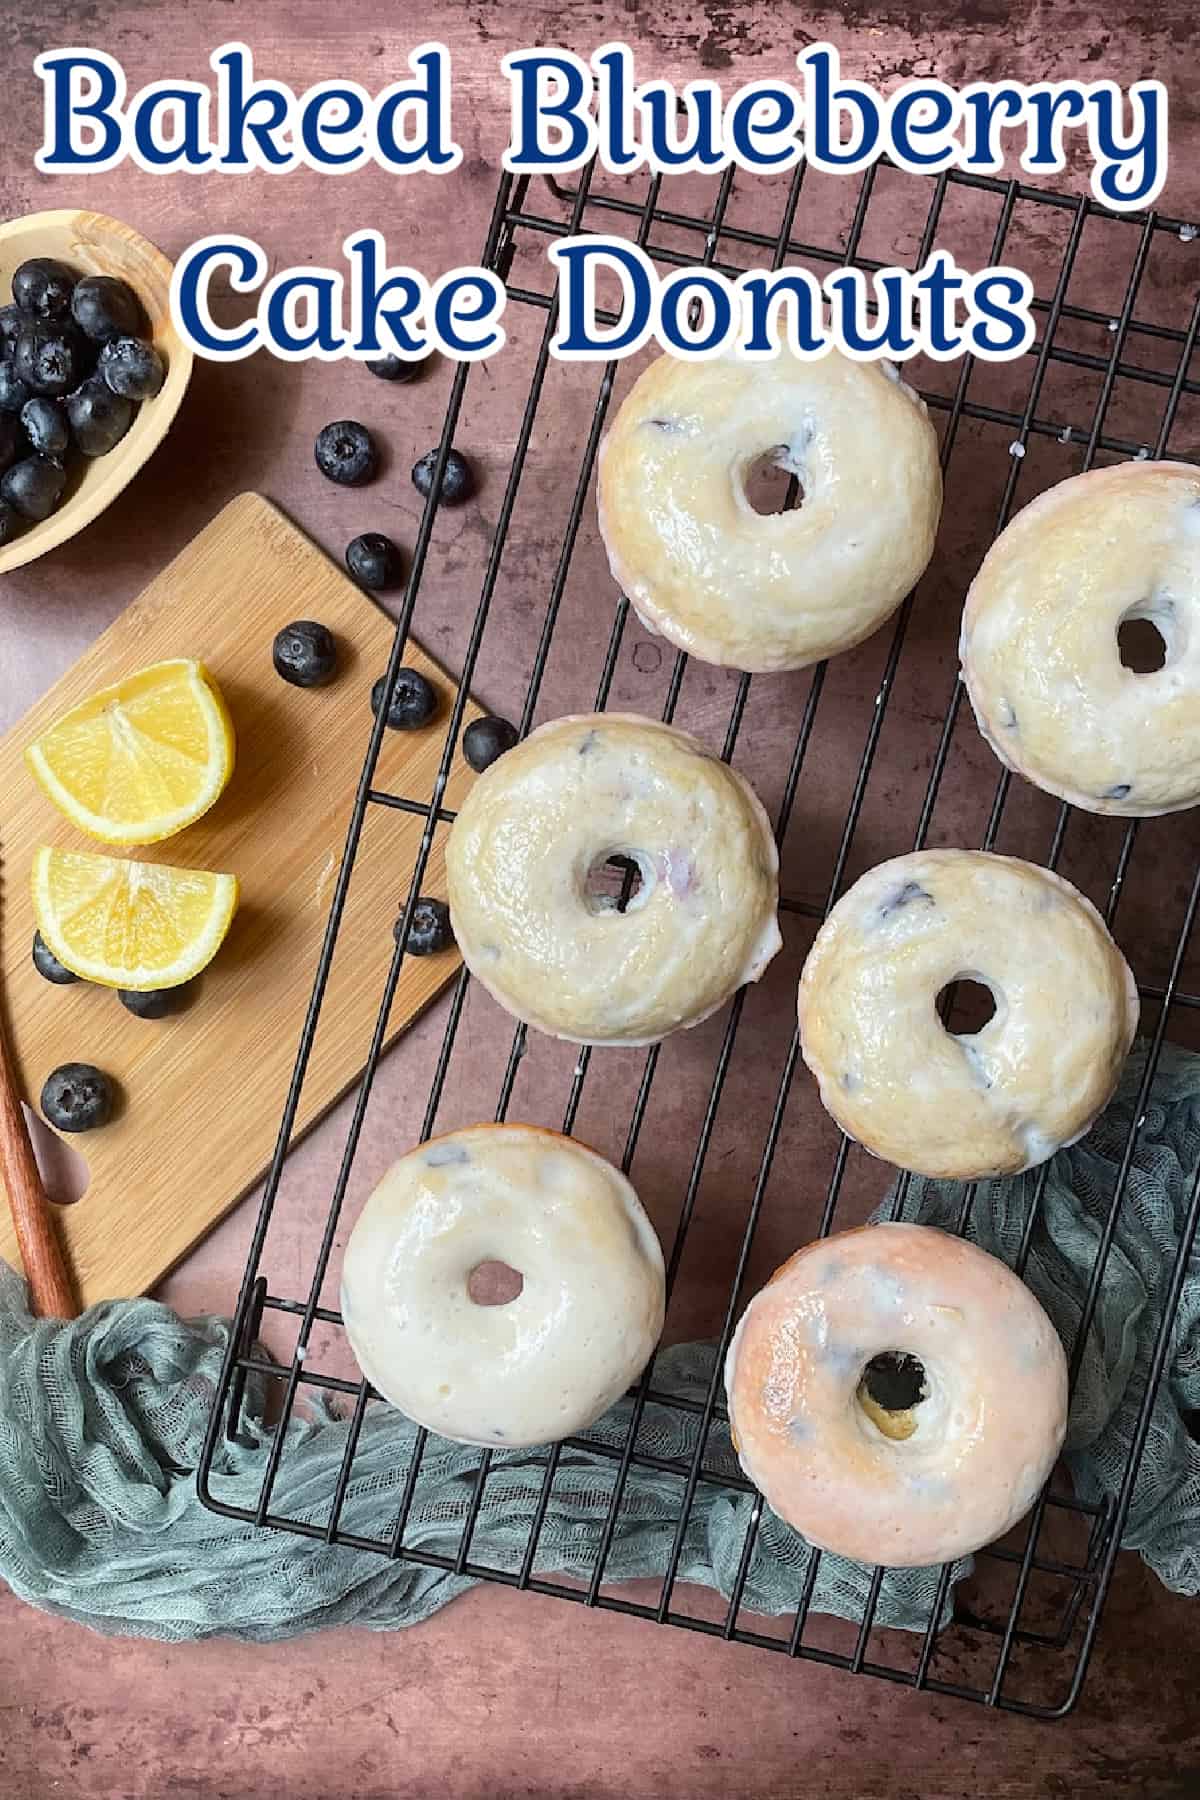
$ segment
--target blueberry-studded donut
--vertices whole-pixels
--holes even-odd
[[[783,350],[771,360],[747,361],[733,353],[700,363],[662,356],[643,373],[625,400],[601,448],[598,491],[599,518],[613,576],[647,627],[707,662],[759,673],[801,668],[860,643],[894,611],[924,571],[932,552],[943,496],[936,435],[921,401],[888,364],[855,362],[835,351],[812,361]],[[800,478],[804,500],[795,510],[760,515],[747,497],[747,476],[766,457]]]
[[[1111,1097],[1136,1027],[1139,999],[1130,969],[1092,904],[1059,875],[1017,859],[968,850],[933,850],[906,855],[871,869],[839,900],[817,934],[798,988],[802,1056],[818,1080],[822,1101],[844,1131],[875,1154],[925,1175],[963,1179],[1012,1173],[1036,1165],[1083,1134]],[[943,1026],[936,1004],[943,989],[965,979],[989,988],[996,1010],[979,1031],[957,1036]]]
[[[980,730],[1001,762],[1039,787],[1090,812],[1145,817],[1188,808],[1200,802],[1200,469],[1182,463],[1135,461],[1070,478],[1040,496],[1016,516],[989,551],[967,595],[960,648],[963,675]],[[1162,667],[1141,674],[1123,663],[1117,636],[1123,622],[1144,619],[1155,625],[1166,653]]]
[[[478,1125],[426,1142],[399,1159],[370,1196],[349,1237],[343,1264],[342,1307],[346,1330],[361,1368],[376,1389],[417,1423],[459,1442],[510,1448],[556,1440],[586,1428],[615,1402],[648,1362],[661,1332],[664,1313],[664,1265],[659,1241],[629,1181],[597,1153],[557,1133],[526,1125]]]
[[[767,817],[747,782],[691,736],[670,726],[631,715],[601,714],[563,718],[545,725],[494,763],[476,782],[450,831],[446,855],[451,917],[458,946],[473,975],[513,1014],[550,1035],[590,1044],[645,1044],[698,1022],[722,1005],[740,985],[757,979],[779,948],[777,851]],[[598,872],[617,858],[629,867],[633,889],[624,902],[597,883]]]
[[[751,1301],[732,1342],[725,1367],[730,1423],[741,1464],[775,1511],[816,1546],[866,1563],[896,1567],[933,1565],[964,1556],[999,1537],[1030,1510],[1064,1442],[1068,1398],[1067,1363],[1053,1325],[1033,1295],[1003,1263],[968,1242],[924,1225],[884,1223],[831,1236],[797,1252]]]

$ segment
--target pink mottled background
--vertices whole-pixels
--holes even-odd
[[[0,1793],[8,1800],[78,1797],[339,1800],[429,1796],[835,1796],[842,1800],[1019,1800],[1200,1794],[1196,1668],[1200,1607],[1165,1593],[1133,1557],[1119,1564],[1092,1677],[1078,1712],[1050,1728],[686,1635],[495,1588],[474,1592],[411,1634],[332,1633],[268,1649],[106,1642],[0,1597]],[[0,0],[5,57],[0,142],[0,216],[79,203],[129,219],[173,255],[206,230],[237,229],[265,243],[276,265],[333,261],[348,229],[377,223],[395,254],[434,274],[479,252],[508,123],[498,58],[518,44],[563,41],[582,53],[618,35],[635,45],[640,72],[738,81],[791,72],[794,53],[817,37],[839,43],[846,72],[888,86],[906,77],[1161,77],[1171,90],[1173,163],[1161,208],[1186,220],[1200,215],[1194,11],[1188,0],[1115,11],[1091,0],[962,6],[653,3],[545,5],[536,0],[449,0],[441,6],[294,0],[16,4]],[[178,428],[143,477],[85,537],[4,582],[0,594],[0,726],[7,726],[228,497],[252,485],[278,501],[336,555],[354,532],[376,526],[411,544],[420,503],[404,478],[347,497],[314,474],[310,442],[325,419],[372,406],[399,468],[437,437],[450,371],[391,393],[353,371],[256,360],[225,369],[200,364]],[[407,50],[433,36],[451,45],[464,166],[448,183],[363,171],[346,184],[320,176],[155,179],[128,167],[75,185],[33,172],[41,115],[32,56],[63,43],[100,46],[122,59],[132,87],[161,75],[204,76],[208,51],[236,34],[294,88],[340,73],[375,87],[402,71]],[[918,676],[898,688],[852,871],[904,846],[953,673],[940,603],[955,606],[960,576],[948,561],[913,624]],[[479,503],[439,525],[418,632],[454,666],[497,509],[526,371],[515,355],[480,372],[494,430],[477,421],[470,445],[486,476]],[[826,721],[847,729],[814,746],[810,882],[795,862],[793,887],[818,892],[886,646],[886,635],[836,667]],[[533,516],[520,529],[476,687],[498,709],[520,695],[557,542]],[[344,1107],[293,1158],[270,1248],[275,1289],[301,1293],[346,1122]],[[364,1186],[414,1130],[442,1025],[435,1014],[388,1061],[368,1123],[360,1166]],[[661,1225],[694,1141],[695,1068],[720,1040],[693,1033],[636,1173]],[[227,1310],[236,1291],[252,1215],[246,1202],[165,1285],[162,1295],[183,1310]],[[461,1122],[476,1088],[492,1092],[507,1035],[473,998],[446,1122]],[[710,1329],[741,1218],[711,1204],[714,1264],[685,1285],[675,1335]],[[566,448],[578,423],[563,399],[539,427],[535,498],[550,510],[575,472]],[[636,631],[625,642],[616,691],[629,706],[658,710],[669,665]],[[594,634],[565,640],[548,674],[544,717],[594,686]],[[719,673],[691,671],[685,691],[686,723],[719,735],[733,690]],[[979,788],[949,790],[934,838],[979,841]],[[779,719],[747,720],[751,773],[778,784]],[[1086,246],[1079,279],[1103,309],[1120,305],[1100,238]],[[810,1110],[789,1125],[794,1168],[830,1148],[828,1132]],[[1162,267],[1155,292],[1174,317],[1197,281],[1197,260]],[[605,1148],[625,1117],[607,1094],[591,1091],[585,1134]],[[778,1058],[780,1016],[748,1008],[745,1045]],[[522,1072],[522,1111],[533,1114],[559,1066],[531,1056]],[[1085,831],[1071,845],[1083,886],[1102,883],[1104,842]],[[1152,960],[1164,953],[1153,928],[1167,887],[1129,899]],[[1043,855],[1047,814],[1034,810],[1005,847]],[[606,582],[590,522],[579,546],[583,576]],[[716,1147],[731,1195],[744,1176],[733,1141]],[[967,466],[994,483],[995,459],[982,431]],[[958,507],[948,555],[978,549]],[[1047,399],[1067,417],[1090,396],[1067,386]],[[964,740],[963,769],[991,782],[985,754]],[[798,1223],[770,1225],[763,1254],[797,1238]],[[1024,248],[1053,260],[1056,249],[1030,221]],[[1062,184],[1082,192],[1087,172],[1077,154]],[[1195,849],[1186,815],[1171,841]]]

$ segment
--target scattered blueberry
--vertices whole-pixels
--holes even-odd
[[[71,1133],[84,1132],[104,1125],[110,1119],[113,1103],[112,1083],[102,1071],[86,1063],[67,1063],[54,1070],[46,1081],[41,1093],[41,1109],[48,1122],[57,1129]]]
[[[107,455],[128,431],[134,415],[133,402],[113,392],[105,382],[94,376],[74,391],[67,399],[67,415],[75,445],[85,457],[93,458]]]
[[[14,352],[16,339],[24,322],[21,312],[14,302],[0,308],[0,357],[5,358],[10,357]]]
[[[471,496],[475,487],[474,475],[469,464],[456,450],[450,449],[442,478],[440,498],[442,503],[448,505],[460,504]],[[423,497],[428,497],[433,487],[438,454],[436,449],[430,451],[414,465],[411,476],[414,486]]]
[[[355,537],[348,546],[345,555],[347,567],[357,582],[370,589],[385,590],[399,586],[403,578],[403,563],[400,550],[392,540],[383,533],[369,532]]]
[[[509,721],[495,717],[483,717],[471,722],[463,733],[462,746],[465,759],[473,770],[481,773],[518,742],[518,731]]]
[[[12,278],[13,300],[19,308],[40,320],[57,320],[65,317],[69,311],[77,276],[67,265],[54,259],[41,257],[28,260],[19,266]]]
[[[324,685],[332,679],[337,669],[337,647],[333,634],[323,625],[313,620],[296,620],[287,625],[276,635],[273,645],[273,661],[276,672],[284,680],[297,687],[310,688]]]
[[[405,943],[406,953],[421,957],[434,954],[446,948],[454,941],[448,906],[439,900],[421,896],[414,906]],[[393,929],[394,938],[399,942],[402,920],[398,919]]]
[[[428,359],[427,355],[415,361],[406,360],[393,353],[387,353],[378,358],[366,360],[365,367],[376,377],[387,381],[408,382],[416,378],[422,371]]]
[[[389,728],[399,730],[418,729],[429,721],[437,709],[437,694],[428,680],[419,671],[403,665],[398,672],[391,702],[385,719]],[[371,693],[371,705],[373,713],[378,714],[382,705],[386,684],[386,677],[380,677],[373,686]]]
[[[79,979],[75,974],[59,961],[46,943],[40,932],[35,932],[32,947],[32,961],[37,972],[46,980],[56,985],[66,985],[74,983]]]
[[[26,447],[23,433],[17,419],[13,415],[0,413],[0,474],[4,473],[25,451]]]
[[[12,506],[0,498],[0,547],[4,546],[17,535],[22,525],[21,517]]]
[[[83,277],[76,284],[71,302],[71,311],[76,323],[90,340],[102,343],[117,337],[137,337],[144,323],[142,307],[132,288],[122,280],[109,276],[96,275]]]
[[[375,443],[369,431],[357,421],[341,420],[326,425],[316,439],[314,455],[318,468],[329,479],[341,485],[356,486],[364,484],[375,475],[378,460]]]
[[[140,991],[117,989],[118,997],[123,1006],[133,1015],[143,1020],[160,1020],[177,1011],[187,992],[189,983],[170,988]]]
[[[17,374],[13,360],[0,361],[0,415],[18,415],[30,396],[30,388]]]
[[[97,371],[114,394],[133,402],[151,400],[159,394],[165,378],[165,365],[154,345],[147,340],[134,336],[125,335],[111,339],[104,344],[97,363]]]
[[[67,451],[70,435],[66,412],[59,402],[44,396],[34,396],[28,400],[21,411],[20,420],[30,445],[35,452],[60,461]]]
[[[46,457],[32,455],[14,464],[0,479],[0,497],[26,519],[39,522],[49,517],[60,503],[66,484],[66,474],[61,465]]]

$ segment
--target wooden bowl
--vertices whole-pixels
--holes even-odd
[[[173,327],[168,299],[173,266],[156,247],[129,226],[100,214],[65,209],[37,213],[0,225],[0,304],[10,299],[12,274],[21,263],[34,256],[54,256],[82,274],[106,274],[123,278],[138,294],[149,322],[150,336],[168,366],[164,385],[156,398],[141,404],[129,432],[107,456],[93,459],[71,456],[67,495],[59,509],[43,522],[29,525],[0,551],[0,576],[16,569],[64,543],[96,518],[133,478],[161,441],[177,413],[191,374],[194,352]]]

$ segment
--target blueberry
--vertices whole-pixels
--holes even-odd
[[[141,991],[117,989],[118,997],[123,1006],[133,1015],[143,1020],[160,1020],[177,1011],[187,993],[189,985],[185,983],[171,988]]]
[[[0,479],[0,497],[26,519],[39,522],[49,517],[60,504],[66,484],[66,472],[60,465],[48,458],[33,454],[14,464]]]
[[[364,587],[379,590],[391,589],[399,586],[403,578],[403,563],[400,550],[390,538],[379,532],[367,532],[350,541],[345,554],[346,564],[353,577]]]
[[[39,454],[58,460],[63,458],[69,443],[69,430],[66,412],[59,402],[43,396],[34,396],[22,407],[20,420],[32,449]]]
[[[13,355],[17,337],[25,321],[20,308],[14,303],[0,307],[0,358],[7,358]]]
[[[324,685],[332,679],[337,669],[337,647],[333,634],[323,625],[313,620],[296,620],[287,625],[276,635],[273,645],[273,661],[276,672],[284,680],[297,687],[310,688]]]
[[[104,1125],[110,1119],[113,1103],[112,1083],[103,1072],[91,1065],[76,1062],[62,1065],[50,1074],[41,1092],[41,1109],[48,1122],[59,1130],[71,1133],[87,1131]]]
[[[387,353],[378,358],[366,360],[365,367],[375,376],[384,380],[405,383],[417,378],[424,368],[428,360],[428,355],[416,361],[405,360],[393,353]]]
[[[469,464],[456,450],[450,449],[443,475],[440,498],[442,503],[448,505],[460,504],[471,496],[475,487],[474,475]],[[433,487],[438,450],[430,451],[413,466],[411,479],[418,492],[424,497],[428,497]]]
[[[89,358],[85,341],[72,323],[51,321],[43,323],[26,323],[17,338],[13,361],[16,374],[34,394],[60,397],[74,389],[84,376]]]
[[[468,725],[463,734],[462,745],[464,757],[472,769],[481,773],[518,742],[518,731],[509,721],[494,717],[482,717]]]
[[[0,548],[10,541],[19,533],[23,522],[14,508],[5,501],[0,498]]]
[[[448,906],[439,900],[423,896],[418,898],[413,910],[405,945],[406,953],[421,957],[434,954],[446,948],[454,942]],[[399,942],[402,919],[398,919],[393,929],[394,938]]]
[[[74,391],[67,399],[66,411],[74,443],[84,456],[92,458],[106,455],[121,441],[132,423],[135,409],[131,401],[116,394],[98,377],[93,376]]]
[[[68,266],[54,259],[41,257],[28,260],[19,266],[12,278],[12,298],[19,308],[41,320],[57,320],[65,317],[69,310],[77,276]]]
[[[392,729],[409,730],[420,728],[430,720],[437,710],[437,693],[428,680],[415,669],[403,666],[398,671],[392,699],[386,718],[387,726]],[[372,712],[378,715],[386,686],[386,677],[380,677],[373,686],[371,693]]]
[[[133,289],[124,281],[110,276],[94,275],[79,279],[72,296],[71,311],[76,323],[90,340],[101,343],[117,337],[138,335],[145,324],[142,307]]]
[[[341,485],[357,486],[368,482],[375,474],[378,460],[375,443],[368,430],[355,420],[340,420],[326,425],[316,439],[314,454],[318,468],[329,479]]]
[[[30,396],[30,387],[18,376],[13,359],[0,361],[0,415],[18,415]]]
[[[151,342],[135,336],[125,335],[110,339],[102,346],[96,370],[114,394],[134,403],[154,399],[160,391],[165,377],[165,367],[162,357]]]
[[[25,438],[18,420],[10,414],[0,413],[0,474],[4,473],[8,468],[26,452]]]
[[[69,985],[79,980],[75,973],[62,964],[50,949],[40,932],[35,932],[32,947],[32,961],[37,972],[46,980],[56,985]]]

